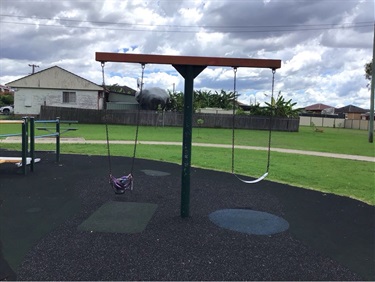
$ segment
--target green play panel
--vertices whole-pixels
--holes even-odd
[[[138,233],[143,231],[156,210],[158,204],[146,203],[124,202],[110,201],[104,204],[87,219],[83,223],[78,226],[78,230],[84,231],[97,232],[120,233]]]

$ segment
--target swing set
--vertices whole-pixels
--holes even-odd
[[[104,63],[109,62],[132,63],[140,63],[142,66],[142,80],[140,92],[142,88],[144,69],[145,64],[170,64],[176,69],[185,80],[184,91],[184,108],[183,131],[182,154],[181,196],[181,205],[180,214],[182,218],[189,217],[190,201],[190,179],[191,157],[192,135],[192,123],[193,103],[194,79],[208,66],[231,67],[234,69],[234,94],[236,94],[236,76],[237,68],[241,67],[262,68],[270,68],[273,74],[272,83],[272,98],[274,89],[274,77],[276,69],[281,68],[281,60],[266,59],[207,57],[158,55],[117,53],[96,52],[96,61],[101,62],[103,78],[103,90],[105,90],[104,75]],[[106,121],[107,146],[108,150],[110,185],[119,193],[123,193],[127,190],[133,190],[133,172],[138,134],[139,120],[139,109],[138,107],[137,122],[137,126],[131,172],[129,175],[117,178],[112,175],[110,158],[108,126]],[[237,178],[246,183],[256,183],[268,176],[270,161],[271,134],[272,126],[272,113],[269,120],[269,132],[268,155],[266,171],[262,176],[254,180],[243,180],[234,173],[234,145],[235,111],[236,97],[233,102],[233,124],[232,147],[232,172]]]

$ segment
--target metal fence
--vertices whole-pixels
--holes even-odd
[[[63,120],[76,120],[80,123],[95,123],[122,124],[133,125],[137,124],[137,116],[139,113],[139,124],[150,126],[183,126],[183,113],[171,112],[139,111],[133,110],[96,110],[58,107],[42,106],[40,116],[41,119],[52,119],[59,117]],[[233,116],[226,114],[193,113],[193,126],[196,127],[200,126],[208,128],[233,128]],[[235,115],[235,128],[240,129],[249,129],[268,130],[270,126],[270,118],[263,116]],[[299,118],[282,118],[274,117],[272,120],[272,130],[279,131],[286,131],[297,132],[299,129]],[[204,123],[199,124],[199,120]]]

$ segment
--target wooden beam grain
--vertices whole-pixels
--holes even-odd
[[[220,57],[211,57],[189,56],[156,55],[150,54],[139,54],[117,53],[96,52],[96,61],[103,62],[113,62],[149,64],[159,64],[182,65],[205,66],[239,67],[260,68],[266,68],[277,69],[281,67],[281,60],[269,59],[236,58]]]

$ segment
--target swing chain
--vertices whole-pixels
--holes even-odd
[[[232,131],[232,165],[231,170],[232,168],[232,173],[234,173],[234,162],[235,156],[234,152],[235,140],[235,129],[234,131],[235,125],[235,117],[236,99],[237,101],[236,94],[236,90],[237,72],[237,67],[233,67],[234,77],[233,96],[234,94],[233,99],[232,125],[233,130]]]
[[[268,174],[270,165],[271,143],[271,136],[273,119],[274,111],[274,86],[276,69],[272,69],[272,80],[271,101],[271,109],[269,121],[269,128],[268,149],[267,164],[266,168],[266,172],[264,175],[257,179],[252,181],[247,181],[243,180],[237,176],[234,172],[234,165],[235,153],[234,155],[235,147],[235,112],[236,100],[237,96],[236,93],[237,67],[233,67],[234,75],[234,87],[233,108],[232,123],[233,121],[232,128],[232,174],[233,174],[240,180],[246,183],[256,183],[264,179]]]
[[[131,170],[130,174],[133,175],[134,166],[136,154],[136,152],[138,140],[139,125],[140,119],[140,104],[138,104],[137,117],[136,129],[135,138],[134,148],[132,160]],[[141,95],[143,90],[143,85],[144,75],[145,65],[146,64],[142,63],[141,64],[142,71],[141,76],[140,91],[139,95]]]
[[[236,79],[237,75],[237,67],[233,67],[234,77],[234,92],[236,92],[236,81],[237,77]]]
[[[276,69],[272,69],[272,83],[271,96],[273,99],[274,95],[274,87],[275,77]]]
[[[138,137],[139,117],[139,108],[138,106],[137,123],[136,136],[133,156],[132,161],[131,173],[125,176],[117,178],[112,175],[112,171],[111,158],[110,150],[109,133],[107,115],[107,107],[105,107],[105,116],[104,118],[106,127],[107,151],[108,155],[109,173],[109,182],[114,190],[116,194],[123,194],[127,190],[133,190],[133,172],[134,162],[136,151],[136,146]],[[101,62],[102,71],[103,85],[102,84],[104,94],[107,92],[105,86],[105,71],[104,73],[105,62]],[[142,64],[142,83],[143,85],[144,68],[144,64]],[[142,85],[141,87],[141,93],[142,91]]]
[[[111,184],[112,172],[111,158],[110,151],[109,132],[107,116],[107,107],[105,106],[104,116],[106,133],[107,153],[108,158],[109,176],[109,181]],[[105,81],[105,72],[104,70],[105,66],[105,62],[101,62],[102,72],[102,85],[104,97],[104,101],[105,99],[106,94]]]
[[[102,84],[103,90],[105,87],[105,77],[104,72],[105,62],[101,62],[102,72]]]
[[[273,118],[275,111],[276,104],[274,100],[274,89],[275,77],[276,69],[272,69],[272,78],[271,97],[271,109],[269,123],[269,135],[268,146],[269,148],[267,156],[267,166],[266,170],[267,172],[269,171],[270,163],[271,149],[270,151],[271,145],[271,137]]]

